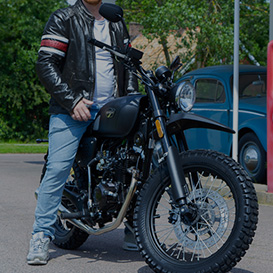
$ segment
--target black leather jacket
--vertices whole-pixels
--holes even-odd
[[[94,36],[93,31],[94,18],[85,7],[81,0],[78,0],[73,6],[58,10],[52,14],[45,27],[39,52],[36,67],[37,74],[42,83],[51,96],[49,112],[52,114],[64,113],[68,114],[83,97],[92,101],[95,84],[95,50],[93,45],[87,41]],[[125,69],[123,65],[114,59],[114,70],[115,90],[114,94],[116,97],[125,95],[130,92],[138,90],[137,79],[133,76],[132,72]],[[124,46],[124,42],[128,38],[121,22],[115,23],[110,22],[109,26],[112,45],[120,48]]]

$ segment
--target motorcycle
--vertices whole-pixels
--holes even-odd
[[[208,128],[233,133],[233,130],[221,124],[189,112],[195,102],[195,89],[189,82],[173,83],[173,76],[180,66],[180,61],[177,57],[169,68],[161,66],[155,72],[145,71],[141,65],[142,52],[127,45],[122,49],[109,46],[91,38],[89,42],[109,52],[135,74],[145,86],[145,94],[135,93],[112,100],[101,108],[94,122],[88,129],[81,141],[73,166],[72,171],[66,183],[55,227],[56,231],[53,243],[63,249],[75,249],[82,245],[90,235],[98,235],[114,230],[124,222],[133,232],[140,252],[149,266],[156,272],[227,272],[241,260],[253,239],[258,219],[258,207],[256,193],[250,178],[241,166],[228,156],[211,150],[189,150],[183,131],[192,128]],[[108,20],[114,22],[122,21],[124,25],[123,10],[116,5],[104,3],[100,9],[101,15]],[[46,169],[46,164],[43,169],[42,178]]]

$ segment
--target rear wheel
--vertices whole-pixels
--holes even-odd
[[[57,215],[57,220],[55,224],[54,223],[55,233],[55,238],[53,241],[54,244],[60,248],[67,249],[76,249],[82,245],[87,239],[89,235],[85,232],[76,227],[69,222],[65,220],[63,220],[58,216]],[[72,212],[77,210],[75,206],[73,204],[68,198],[63,196],[62,201],[62,205],[64,205],[68,210]]]
[[[140,192],[135,210],[134,225],[137,243],[142,254],[151,268],[156,272],[228,272],[243,257],[253,238],[257,223],[258,207],[255,191],[251,181],[244,170],[233,160],[222,154],[210,151],[199,150],[195,151],[188,151],[181,154],[181,161],[189,188],[188,203],[195,213],[191,219],[184,218],[180,212],[180,208],[176,206],[173,200],[170,178],[166,164],[161,165],[157,171],[151,176]]]
[[[57,215],[57,219],[54,225],[55,231],[55,238],[53,241],[54,244],[60,248],[67,249],[76,249],[82,245],[87,239],[89,235],[85,232],[76,227],[69,222],[61,219],[59,215]],[[78,185],[82,183],[82,178],[83,180],[82,174],[80,169],[76,163],[74,163],[69,176],[66,182],[66,186],[64,187],[69,187],[70,190],[78,190]],[[78,211],[76,207],[71,200],[67,197],[63,195],[61,203],[71,212]],[[42,171],[41,182],[46,171],[46,162]]]

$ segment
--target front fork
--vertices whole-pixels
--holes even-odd
[[[181,208],[187,206],[187,201],[188,189],[180,160],[179,153],[176,146],[172,146],[168,137],[166,129],[166,119],[165,115],[161,109],[157,98],[152,90],[148,88],[147,92],[150,99],[152,105],[153,111],[154,120],[158,135],[161,140],[163,148],[164,153],[166,156],[168,169],[170,174],[172,190],[173,197],[176,204]]]
[[[168,147],[167,158],[167,164],[171,180],[172,190],[173,196],[176,203],[179,207],[181,207],[186,204],[187,204],[188,189],[185,178],[183,170],[181,166],[180,161],[179,153],[176,147],[174,146],[170,146]]]

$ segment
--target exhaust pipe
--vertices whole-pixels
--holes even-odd
[[[138,173],[134,168],[131,172],[132,172],[132,178],[130,186],[125,200],[118,215],[118,216],[115,221],[101,228],[97,229],[91,227],[85,224],[80,220],[76,219],[67,219],[65,220],[69,222],[80,229],[84,231],[90,235],[99,235],[113,230],[120,226],[126,214],[126,212],[133,197],[136,190]],[[72,213],[71,212],[61,204],[58,213],[59,215],[63,213],[68,214]]]

